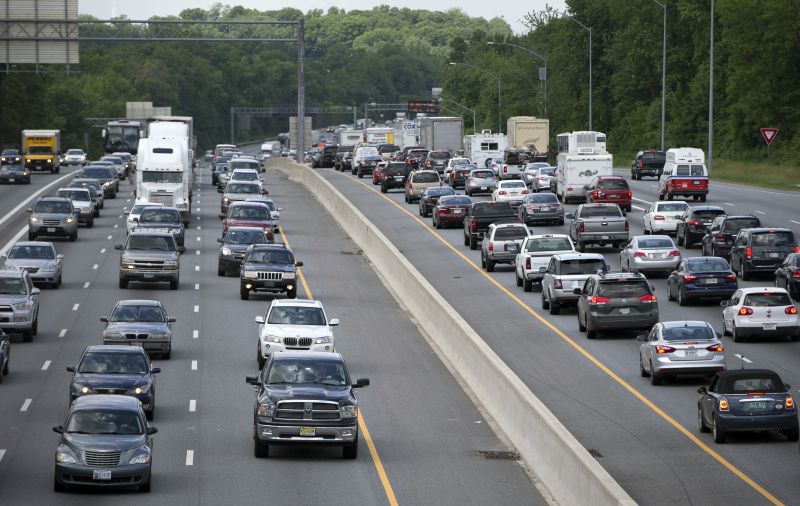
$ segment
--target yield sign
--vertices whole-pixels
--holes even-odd
[[[761,134],[764,140],[768,146],[771,144],[779,130],[775,128],[760,128]]]

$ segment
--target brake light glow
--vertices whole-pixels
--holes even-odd
[[[632,192],[630,191],[628,191],[628,198],[631,199],[632,197]]]
[[[440,216],[441,215],[446,214],[450,211],[446,208],[440,208],[439,211]]]
[[[500,195],[506,195],[507,193],[506,191],[502,190],[501,190],[497,193]]]
[[[582,221],[580,224],[579,222],[579,232],[584,232],[585,230],[585,225]]]
[[[736,281],[737,277],[735,273],[732,273],[725,276],[726,281],[727,280]]]
[[[796,307],[794,306],[789,306],[785,308],[785,314],[794,315],[798,314],[798,311]]]
[[[800,278],[800,269],[793,271],[792,277],[796,278]]]
[[[492,243],[490,243],[488,247],[489,252],[494,250],[494,247]]]
[[[794,248],[794,253],[800,253],[800,246],[796,245]]]
[[[593,194],[593,196],[596,200],[599,196],[599,192],[598,191],[594,191]]]
[[[525,263],[525,268],[526,270],[530,270],[531,268],[531,258],[529,257],[527,257]]]
[[[523,190],[522,189],[521,194],[525,195],[529,193],[528,190]]]
[[[634,253],[634,257],[646,257],[646,253],[642,251],[637,251]]]
[[[719,402],[718,409],[725,412],[729,411],[730,407],[728,400],[723,397],[719,399]]]
[[[683,277],[684,282],[690,282],[695,281],[699,278],[697,276],[690,274],[684,274]]]
[[[470,227],[471,231],[476,232],[477,230],[477,222],[475,218],[472,218],[470,221]]]
[[[655,348],[656,354],[667,354],[675,352],[676,350],[675,348],[670,346],[664,345],[656,345]]]
[[[573,190],[574,189],[570,186],[567,187],[567,192],[572,192]]]
[[[640,169],[644,167],[644,165],[642,161],[639,162],[639,167]]]
[[[610,299],[605,297],[597,296],[593,296],[589,301],[590,304],[595,305],[602,305],[607,303]]]
[[[625,231],[629,231],[629,223],[626,219],[624,229]]]
[[[698,221],[693,219],[691,219],[686,221],[686,224],[692,226],[696,226],[698,225]]]
[[[743,307],[739,309],[738,314],[738,315],[743,316],[751,315],[754,313],[753,312],[752,308],[748,307]]]
[[[657,221],[664,221],[665,219],[665,217],[661,215],[655,215],[653,219]]]
[[[722,242],[726,240],[725,239],[724,234],[719,233],[721,234],[715,234],[714,240],[718,242]]]
[[[669,253],[669,256],[680,256],[680,252],[678,250],[674,250]]]
[[[710,345],[706,348],[707,351],[716,352],[724,352],[724,347],[721,343],[718,343]]]
[[[655,294],[645,294],[647,295],[640,296],[639,299],[642,302],[653,303],[657,302],[657,298]]]
[[[745,256],[748,258],[752,258],[752,249],[751,247],[747,247],[745,250]]]
[[[784,403],[786,409],[794,409],[795,406],[794,401],[792,396],[787,396]]]

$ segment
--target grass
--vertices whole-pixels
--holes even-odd
[[[756,162],[716,159],[713,164],[711,176],[712,180],[776,189],[800,191],[800,167],[796,166],[782,165],[766,162]]]

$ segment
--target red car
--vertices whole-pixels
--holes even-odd
[[[274,242],[273,226],[270,209],[266,203],[260,202],[245,201],[231,203],[227,213],[219,213],[219,217],[223,222],[223,236],[226,234],[228,227],[255,227],[262,228],[266,235],[268,243]]]
[[[632,200],[632,191],[630,191],[627,181],[623,177],[617,176],[598,176],[587,186],[586,197],[588,203],[613,203],[618,204],[623,211],[631,212]]]
[[[372,175],[372,181],[373,185],[380,185],[382,180],[384,170],[387,166],[387,162],[379,162],[375,169],[373,170]]]
[[[464,219],[472,205],[472,200],[469,196],[461,195],[441,196],[432,210],[432,223],[435,228],[440,229],[452,225],[461,227]]]

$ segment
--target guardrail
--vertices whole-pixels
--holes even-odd
[[[528,466],[537,476],[560,505],[632,505],[637,504],[505,363],[377,227],[331,184],[312,169],[285,158],[267,160],[265,166],[286,173],[291,181],[299,183],[309,191],[367,256],[387,288],[401,305],[411,313],[515,447]]]

